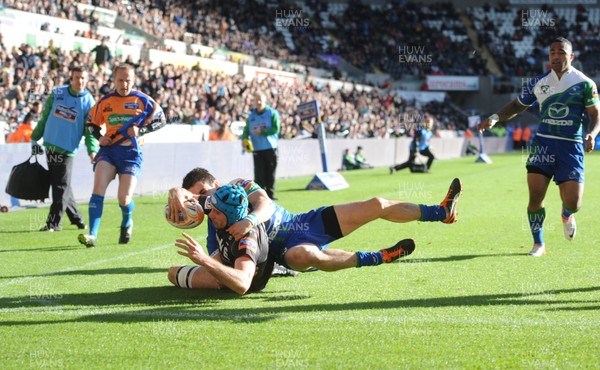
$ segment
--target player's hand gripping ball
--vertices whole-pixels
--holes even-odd
[[[179,217],[177,218],[177,222],[172,222],[169,218],[169,208],[167,204],[165,207],[165,218],[169,224],[177,228],[184,229],[189,229],[194,228],[200,225],[203,221],[205,215],[203,207],[198,203],[192,200],[186,200],[184,203],[184,213],[179,211]]]

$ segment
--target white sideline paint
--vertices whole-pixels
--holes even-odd
[[[574,321],[533,319],[529,320],[516,320],[508,318],[487,319],[471,318],[414,318],[398,317],[364,316],[357,317],[351,316],[340,316],[335,312],[329,315],[325,314],[316,314],[299,316],[291,314],[280,314],[276,312],[261,314],[248,314],[228,315],[205,312],[171,312],[140,311],[130,312],[122,312],[111,310],[92,310],[86,309],[65,311],[60,308],[55,309],[46,307],[38,309],[8,308],[0,309],[0,314],[79,316],[112,316],[147,317],[161,319],[169,319],[178,320],[182,319],[207,320],[226,320],[230,321],[241,320],[251,321],[256,320],[263,320],[275,315],[274,319],[291,321],[308,319],[318,321],[344,322],[361,321],[402,324],[421,323],[446,323],[450,324],[489,325],[505,324],[538,326],[542,325],[561,326],[600,326],[600,321]]]
[[[104,264],[104,263],[122,260],[130,257],[135,256],[168,248],[173,246],[173,244],[167,244],[136,252],[132,252],[115,257],[102,260],[93,261],[82,265],[69,267],[59,270],[43,274],[37,275],[18,278],[10,280],[0,283],[0,287],[26,282],[34,279],[46,277],[66,272],[74,271],[79,270],[98,265]]]

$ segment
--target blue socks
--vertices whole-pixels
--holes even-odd
[[[432,222],[443,221],[447,217],[445,208],[443,206],[439,205],[428,206],[423,204],[419,205],[421,212],[421,216],[420,221]]]
[[[100,229],[100,221],[102,218],[102,212],[104,208],[104,197],[100,196],[101,195],[92,194],[90,201],[90,205],[88,210],[90,221],[90,233],[96,237],[98,237],[98,229]],[[124,206],[119,205],[121,208],[121,212],[123,215],[123,219],[121,222],[121,227],[127,227],[131,226],[131,216],[135,207],[133,200],[128,205]]]
[[[532,212],[527,210],[530,228],[535,244],[544,244],[543,237],[543,224],[545,217],[545,208],[542,207],[540,210]]]
[[[568,209],[563,205],[562,210],[562,216],[565,220],[569,218],[574,212],[573,212]]]
[[[89,203],[89,211],[90,233],[97,237],[103,210],[104,197],[92,193]],[[124,227],[129,227],[132,222],[132,214],[135,207],[133,199],[127,206],[120,206],[123,215],[121,226]]]
[[[120,205],[120,206],[122,213],[122,220],[121,227],[128,227],[131,225],[132,219],[132,215],[135,207],[133,198],[130,203],[128,205],[124,206]]]
[[[380,252],[362,252],[358,251],[360,252],[356,252],[357,258],[357,268],[365,266],[374,266],[379,265],[383,263],[383,254]]]
[[[92,195],[89,202],[89,211],[90,233],[97,237],[100,224],[101,218],[103,211],[103,203],[105,197],[93,194]]]

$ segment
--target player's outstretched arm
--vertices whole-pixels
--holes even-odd
[[[221,285],[226,287],[241,295],[245,294],[250,288],[254,274],[256,270],[256,265],[249,257],[245,256],[236,259],[234,268],[229,267],[224,265],[219,261],[207,255],[198,243],[186,233],[182,233],[185,239],[177,239],[175,245],[181,249],[178,253],[189,258],[197,264],[204,267],[208,273],[214,277]]]
[[[521,104],[518,99],[515,99],[509,103],[502,108],[498,112],[483,120],[477,127],[479,132],[482,133],[486,129],[491,128],[498,122],[502,122],[510,119],[514,117],[528,108],[528,106]]]
[[[215,277],[220,283],[235,292],[241,295],[245,294],[250,288],[253,277],[256,271],[256,265],[248,256],[243,256],[236,259],[234,268],[226,266],[213,259],[208,263],[203,265],[211,275]]]
[[[600,132],[600,118],[599,114],[600,110],[600,104],[596,104],[586,109],[590,118],[589,131],[586,136],[584,144],[586,152],[590,152],[594,150],[595,146],[595,141],[597,136]]]

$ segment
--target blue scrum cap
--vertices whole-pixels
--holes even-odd
[[[240,185],[226,185],[218,188],[212,196],[211,199],[212,205],[221,212],[225,214],[227,218],[227,227],[230,227],[234,223],[242,219],[246,216],[248,208],[248,203],[245,191]]]

